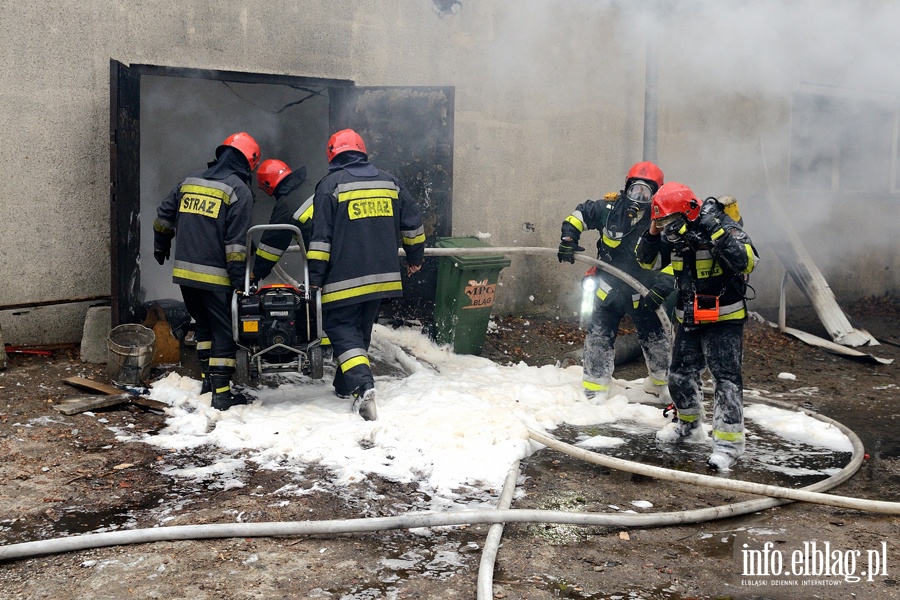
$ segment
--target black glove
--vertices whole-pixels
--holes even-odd
[[[695,230],[707,238],[712,239],[720,237],[721,233],[717,233],[721,230],[721,224],[716,215],[711,212],[703,212],[694,223]]]
[[[577,242],[571,238],[562,238],[558,248],[558,260],[560,263],[567,262],[571,264],[575,264],[574,253],[577,252],[582,252],[585,250],[583,247],[579,246]]]
[[[153,255],[155,259],[159,265],[163,265],[165,261],[170,257],[170,250],[164,250],[166,251],[158,250],[154,251]]]
[[[655,288],[651,288],[648,292],[641,300],[640,307],[645,310],[650,310],[654,311],[667,299],[659,293]]]

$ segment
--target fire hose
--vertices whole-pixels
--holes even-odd
[[[846,481],[859,469],[863,459],[863,445],[856,434],[840,423],[811,411],[802,411],[810,416],[838,427],[851,441],[853,448],[851,460],[840,471],[821,481],[801,489],[787,488],[665,469],[587,451],[564,443],[537,431],[529,430],[529,437],[542,445],[591,463],[656,478],[767,497],[738,503],[685,511],[650,514],[598,514],[509,508],[518,473],[519,461],[514,463],[506,480],[497,510],[410,513],[399,516],[337,520],[187,525],[100,533],[0,546],[0,562],[41,555],[110,546],[161,541],[305,535],[330,535],[439,526],[492,524],[483,552],[478,581],[478,599],[491,597],[491,573],[504,523],[553,523],[583,526],[630,527],[653,527],[695,523],[747,514],[793,501],[800,501],[885,514],[900,514],[900,503],[844,497],[822,493]],[[556,254],[555,248],[491,247],[457,249],[427,248],[427,256],[451,256],[465,254]],[[647,289],[632,277],[594,258],[576,253],[576,260],[595,266],[616,276],[645,296]],[[671,324],[661,307],[656,312],[667,331],[671,330]],[[770,403],[796,410],[793,406],[766,399]]]
[[[808,415],[835,426],[850,438],[854,453],[846,466],[828,478],[804,488],[796,489],[721,478],[652,466],[582,450],[530,429],[529,437],[538,443],[586,461],[625,471],[673,481],[764,496],[768,498],[693,510],[650,514],[607,514],[504,508],[489,510],[408,513],[399,516],[334,520],[189,525],[107,532],[0,546],[0,562],[41,555],[111,546],[163,541],[213,539],[236,537],[269,537],[373,532],[387,530],[461,525],[513,523],[550,523],[600,527],[654,527],[689,524],[743,515],[779,505],[793,500],[885,514],[900,514],[900,503],[852,498],[821,493],[848,480],[863,463],[863,446],[857,435],[840,423],[811,411],[803,411]]]
[[[558,253],[557,249],[541,247],[485,247],[481,248],[425,248],[425,256],[445,257],[467,255],[547,255],[555,257]],[[643,296],[647,294],[649,290],[639,281],[630,275],[615,267],[583,253],[574,253],[575,260],[596,267],[613,275],[626,283]],[[663,305],[655,310],[668,336],[672,336],[672,325]],[[289,283],[295,281],[282,270],[278,270],[277,274]],[[286,250],[290,252],[300,252],[299,246],[293,245]],[[399,256],[405,256],[405,251],[401,248],[398,252]]]

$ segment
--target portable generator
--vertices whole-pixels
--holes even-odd
[[[322,327],[320,292],[310,293],[308,269],[299,229],[292,225],[269,225],[252,226],[248,233],[247,248],[251,248],[252,234],[270,229],[291,229],[302,253],[303,282],[268,284],[255,289],[250,286],[250,262],[253,256],[248,252],[244,291],[233,296],[232,307],[233,338],[238,346],[235,379],[237,383],[247,383],[263,374],[293,372],[300,373],[319,380],[324,376],[322,340],[325,336]]]

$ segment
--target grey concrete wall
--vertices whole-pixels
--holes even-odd
[[[427,0],[331,0],[327,2],[197,2],[85,0],[78,2],[37,1],[5,5],[0,25],[0,111],[6,160],[0,162],[0,306],[109,294],[109,62],[256,72],[353,80],[360,85],[455,86],[454,235],[487,233],[493,245],[556,246],[560,223],[578,202],[621,188],[627,167],[642,158],[644,77],[649,3],[525,0],[461,1],[450,11],[448,2]],[[686,3],[667,8],[659,30],[659,163],[669,178],[685,181],[702,196],[730,192],[742,200],[753,237],[763,237],[767,212],[758,201],[764,182],[757,142],[762,137],[770,153],[770,172],[777,190],[786,186],[791,94],[801,80],[870,87],[875,76],[882,89],[900,89],[889,60],[855,75],[846,56],[835,56],[830,48],[849,48],[854,60],[897,56],[897,42],[888,38],[884,23],[897,23],[893,4],[845,2],[828,9],[810,0],[792,4],[787,18],[747,12],[728,3]],[[788,195],[782,198],[794,216],[818,205],[819,219],[796,221],[800,235],[826,255],[823,270],[837,293],[847,297],[898,290],[897,251],[885,259],[884,222],[875,225],[852,209],[853,239],[869,241],[845,253],[819,233],[839,230],[848,220],[846,205],[828,206]],[[580,269],[542,259],[517,259],[503,274],[497,311],[575,311]],[[86,306],[82,303],[21,317],[0,310],[4,338],[12,343],[80,340]],[[763,303],[774,303],[774,283],[781,278],[776,258],[761,248],[765,262],[756,278]],[[894,196],[869,202],[889,209],[897,204]],[[847,26],[849,18],[862,14],[865,27]],[[818,33],[823,12],[832,39]],[[872,25],[885,43],[864,45],[872,36]],[[783,2],[754,3],[774,12]],[[804,45],[786,47],[784,40],[798,38]]]

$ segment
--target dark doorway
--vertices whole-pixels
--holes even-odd
[[[451,235],[451,213],[454,89],[449,88],[347,87],[332,90],[330,121],[335,130],[349,127],[357,131],[366,142],[372,162],[377,166],[397,176],[417,200],[417,205],[425,225],[426,245],[432,248],[436,237]],[[382,314],[396,319],[430,321],[433,314],[438,261],[427,260],[422,270],[410,279],[403,273],[404,298],[383,307]]]
[[[324,147],[330,133],[348,126],[358,130],[365,140],[373,163],[401,179],[413,192],[426,225],[428,245],[438,236],[451,235],[453,114],[454,88],[362,88],[343,80],[121,64],[111,60],[111,193],[110,197],[112,310],[113,325],[139,321],[144,301],[180,297],[177,287],[171,284],[171,268],[140,258],[152,255],[152,224],[159,201],[189,172],[202,167],[213,158],[214,149],[229,133],[248,131],[259,141],[264,158],[280,158],[293,168],[306,166],[309,178],[304,185],[312,195],[316,181],[328,171]],[[404,284],[407,292],[403,302],[391,308],[405,318],[431,315],[437,269],[427,261],[425,273]],[[254,188],[257,198],[253,223],[267,223],[273,203],[269,197]]]

